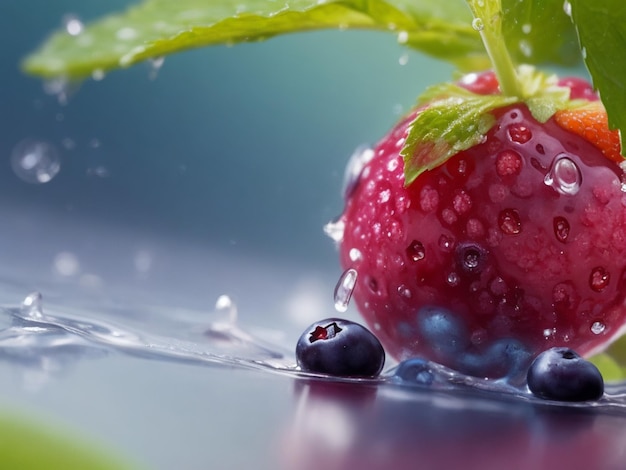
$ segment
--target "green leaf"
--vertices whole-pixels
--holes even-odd
[[[602,353],[594,356],[589,359],[600,371],[605,381],[614,382],[622,380],[626,377],[624,373],[625,371],[618,363],[615,359],[608,354]]]
[[[626,63],[626,2],[622,0],[570,0],[572,18],[578,33],[583,52],[583,56],[593,80],[594,85],[599,92],[608,115],[610,128],[619,129],[622,137],[622,151],[624,155],[626,130]]]
[[[2,414],[0,418],[0,455],[2,468],[11,469],[46,470],[86,469],[93,470],[130,470],[130,466],[92,446],[85,444],[82,439],[77,440],[68,436],[58,429],[53,429],[49,426],[42,426],[24,418]]]
[[[409,185],[424,171],[435,168],[459,152],[479,144],[495,122],[495,118],[489,111],[517,102],[518,98],[499,95],[476,95],[456,85],[450,84],[427,90],[420,100],[428,102],[434,97],[441,96],[419,112],[410,127],[401,155],[404,159],[405,167],[405,185]]]
[[[95,72],[101,73],[116,68],[129,66],[141,61],[196,47],[262,40],[280,34],[302,31],[335,28],[343,29],[352,28],[389,31],[397,35],[400,41],[435,56],[470,65],[485,65],[480,38],[471,27],[471,18],[462,0],[446,0],[447,6],[424,0],[399,0],[395,1],[375,0],[293,0],[286,2],[271,0],[146,0],[123,13],[111,15],[87,26],[81,34],[72,35],[65,31],[57,32],[37,51],[24,61],[23,68],[29,73],[46,77],[83,78]]]
[[[296,0],[290,1],[270,0],[145,0],[126,11],[108,16],[86,26],[83,32],[73,35],[64,30],[54,33],[41,48],[26,58],[22,65],[25,72],[47,78],[63,77],[69,79],[78,79],[133,65],[138,62],[197,47],[263,40],[279,34],[325,29],[360,29],[386,31],[396,35],[399,42],[429,55],[452,62],[464,70],[481,70],[490,66],[479,35],[471,26],[472,16],[464,0]],[[570,44],[572,25],[563,14],[551,17],[561,0],[535,0],[529,1],[505,0],[505,18],[509,27],[505,29],[506,42],[513,47],[514,57],[529,63],[551,62],[564,64],[571,63],[576,43]],[[522,27],[528,21],[534,28],[527,34]],[[525,23],[521,25],[514,17],[523,12]]]
[[[576,65],[580,63],[581,57],[575,29],[570,19],[564,11],[564,0],[502,0],[503,17],[503,32],[508,50],[516,63]]]

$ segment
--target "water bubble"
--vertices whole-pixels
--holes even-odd
[[[42,320],[44,316],[43,313],[42,301],[42,297],[41,293],[37,292],[33,292],[26,297],[23,301],[20,308],[20,312],[23,317],[34,320]]]
[[[479,31],[479,32],[484,30],[484,23],[482,19],[480,18],[474,18],[472,22],[472,27],[475,31]]]
[[[419,261],[425,258],[425,254],[426,254],[424,245],[420,241],[414,240],[410,244],[406,249],[406,253],[409,259],[415,262]]]
[[[580,170],[576,163],[569,158],[561,155],[554,160],[552,167],[546,175],[544,179],[545,184],[552,187],[560,193],[564,195],[574,195],[579,192],[582,181],[582,175]]]
[[[409,56],[408,53],[403,53],[398,60],[400,66],[408,65],[407,64],[409,60]]]
[[[530,34],[530,33],[532,30],[532,26],[530,23],[526,23],[522,25],[522,32],[525,34]]]
[[[337,243],[340,243],[343,239],[345,228],[345,222],[340,216],[332,221],[327,223],[323,228],[325,234]]]
[[[232,324],[236,323],[238,314],[236,305],[232,299],[227,295],[221,295],[216,299],[215,309],[215,313],[227,318],[228,323]]]
[[[570,229],[570,225],[567,219],[561,216],[558,216],[553,219],[553,227],[555,235],[558,241],[565,243],[569,235]]]
[[[595,321],[591,326],[591,329],[590,327],[592,333],[598,335],[604,332],[605,328],[606,328],[605,324],[599,321]]]
[[[398,34],[397,39],[400,44],[405,44],[408,42],[409,36],[408,32],[406,31],[400,31]]]
[[[357,281],[357,270],[350,268],[343,273],[336,285],[334,292],[334,305],[336,310],[341,313],[346,312]]]
[[[72,14],[64,15],[62,22],[65,30],[69,35],[73,36],[77,36],[81,34],[84,29],[84,25],[77,15]]]
[[[52,180],[58,173],[60,169],[60,157],[55,147],[47,142],[27,139],[18,143],[13,150],[11,157],[11,166],[16,175],[25,182],[36,184],[46,183]]]
[[[374,156],[374,150],[367,145],[362,145],[357,147],[349,159],[345,170],[343,184],[343,196],[345,200],[350,197],[357,186],[364,168]]]
[[[591,272],[589,280],[589,284],[592,290],[599,292],[603,290],[608,286],[610,279],[610,273],[606,271],[605,267],[599,266],[594,268]]]
[[[520,217],[517,211],[513,209],[505,209],[500,212],[498,219],[499,226],[502,232],[508,235],[520,234],[522,227]]]

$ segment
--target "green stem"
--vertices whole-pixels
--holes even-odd
[[[522,91],[513,62],[506,46],[502,32],[502,12],[500,0],[467,0],[469,6],[475,18],[473,25],[480,33],[483,42],[488,55],[490,59],[499,82],[501,91],[503,95],[510,96],[522,97]]]

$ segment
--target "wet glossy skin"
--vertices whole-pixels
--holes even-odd
[[[401,123],[374,150],[374,157],[365,167],[348,200],[342,219],[345,224],[340,258],[344,268],[355,268],[360,275],[353,296],[362,314],[392,356],[401,359],[419,355],[472,375],[503,376],[548,347],[564,344],[585,355],[604,344],[617,333],[626,318],[625,295],[622,288],[626,263],[626,194],[621,191],[620,170],[593,145],[561,128],[552,120],[540,126],[522,104],[498,111],[498,123],[488,134],[484,143],[458,154],[437,169],[422,174],[408,189],[403,186],[403,162],[399,156],[408,123]],[[495,365],[503,355],[511,352],[509,372]],[[433,321],[429,317],[433,308],[446,312]]]

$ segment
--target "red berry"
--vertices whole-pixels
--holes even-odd
[[[512,349],[526,348],[529,358],[553,346],[565,345],[584,354],[597,350],[618,334],[626,318],[626,193],[622,191],[620,167],[603,154],[601,147],[584,135],[570,131],[553,117],[543,124],[535,120],[524,103],[493,111],[497,121],[480,144],[460,152],[435,169],[423,173],[406,188],[404,184],[403,159],[399,156],[410,120],[403,120],[379,143],[348,195],[341,220],[345,227],[339,250],[343,268],[355,268],[359,274],[353,297],[361,313],[391,355],[400,360],[419,355],[468,373],[491,374],[468,362],[467,358],[485,358],[484,363],[493,363],[494,344],[509,341]],[[497,92],[497,83],[484,74],[460,82],[463,87],[486,94]],[[434,309],[446,311],[446,322],[435,324],[422,318]],[[591,91],[575,80],[572,95],[587,97]],[[434,339],[455,344],[433,346]]]

